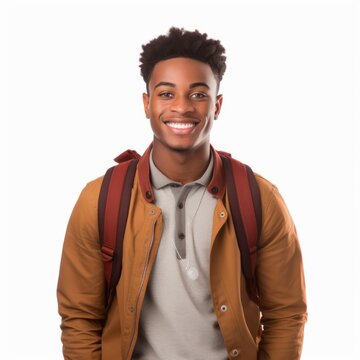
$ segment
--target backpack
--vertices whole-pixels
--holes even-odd
[[[135,150],[127,150],[115,159],[118,164],[108,169],[103,179],[100,191],[98,205],[98,219],[101,254],[104,265],[104,270],[106,289],[107,309],[110,306],[114,291],[120,278],[122,266],[122,256],[123,240],[127,219],[132,187],[140,155]],[[260,193],[255,176],[250,167],[232,158],[229,153],[217,151],[221,158],[225,172],[226,184],[237,241],[241,256],[242,271],[246,281],[246,288],[250,299],[259,306],[259,300],[255,275],[257,244],[262,224]]]

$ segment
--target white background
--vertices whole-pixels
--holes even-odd
[[[186,1],[110,1],[8,1],[0,6],[1,66],[0,134],[1,152],[1,206],[1,290],[0,359],[62,360],[56,297],[56,287],[63,237],[69,215],[80,191],[86,182],[103,174],[117,154],[128,148],[143,152],[152,139],[151,129],[143,114],[141,96],[145,86],[139,74],[138,61],[141,45],[167,30],[172,25],[199,30],[221,40],[227,50],[228,66],[221,88],[224,100],[221,116],[213,127],[212,142],[216,148],[230,152],[277,185],[284,197],[297,225],[302,247],[307,281],[309,320],[307,324],[302,360],[359,359],[359,225],[359,112],[360,58],[359,7],[355,1]]]

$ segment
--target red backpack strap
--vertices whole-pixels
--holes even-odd
[[[258,304],[259,303],[255,272],[256,267],[257,244],[260,233],[262,220],[261,217],[261,207],[260,194],[257,182],[255,176],[250,167],[232,158],[221,153],[224,166],[227,188],[229,196],[230,206],[232,216],[238,244],[240,250],[242,263],[242,270],[246,281],[248,294],[251,300]]]
[[[101,254],[104,265],[104,270],[106,285],[106,292],[107,306],[109,306],[115,288],[119,280],[122,267],[122,260],[123,240],[127,219],[132,187],[138,161],[138,158],[129,160],[124,158],[125,161],[109,169],[105,174],[99,195],[98,210],[99,233],[101,249]]]

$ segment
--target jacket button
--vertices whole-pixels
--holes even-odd
[[[130,308],[130,312],[134,312],[135,310],[135,309],[134,305],[131,305]]]
[[[217,194],[218,192],[218,187],[214,186],[211,190],[211,191],[213,194]]]
[[[237,349],[233,349],[231,352],[231,357],[237,357],[239,354],[239,350]]]
[[[223,218],[227,215],[226,214],[223,210],[222,212],[220,212],[219,216],[221,217],[219,218]]]
[[[152,195],[150,191],[147,191],[146,194],[145,193],[147,199],[149,199],[153,196]]]
[[[228,309],[226,305],[221,305],[220,309],[221,311],[222,312],[226,312]]]

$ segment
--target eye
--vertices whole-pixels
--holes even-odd
[[[196,92],[191,94],[191,98],[199,99],[203,99],[207,97],[207,95],[203,93],[200,92]]]
[[[159,96],[165,98],[172,98],[173,96],[173,94],[172,93],[167,91],[162,91],[164,92],[159,93]]]

